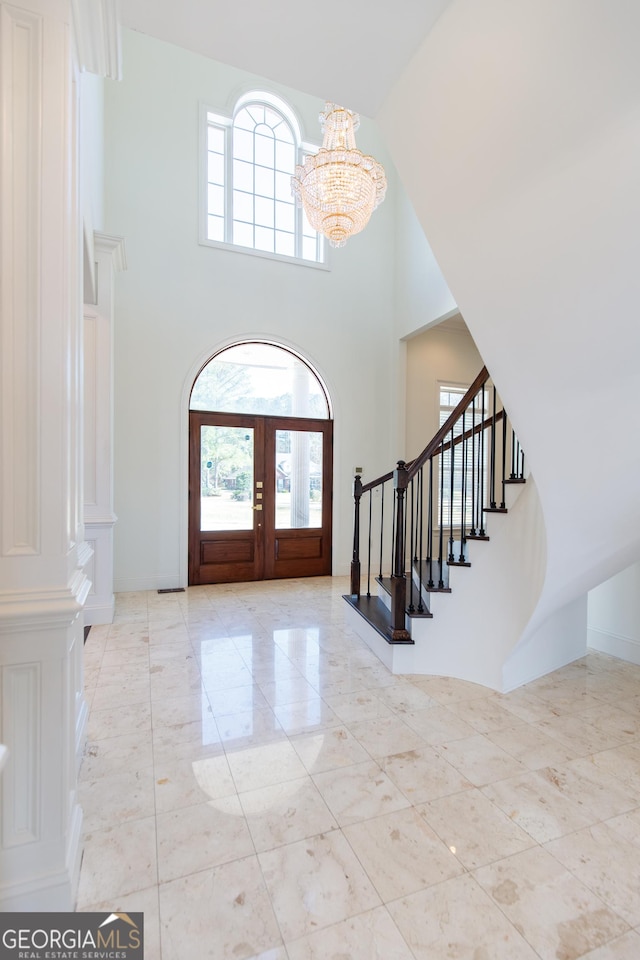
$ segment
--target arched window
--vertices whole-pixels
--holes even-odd
[[[304,155],[318,148],[302,143],[298,124],[292,111],[285,102],[268,93],[255,92],[239,98],[232,117],[225,117],[206,110],[206,206],[204,243],[222,243],[272,256],[322,264],[324,257],[323,238],[312,229],[302,209],[296,206],[291,190],[291,177]]]
[[[267,342],[251,341],[230,346],[214,356],[203,368],[195,381],[190,400],[190,409],[195,410],[255,414],[270,416],[329,419],[331,415],[327,393],[317,374],[300,358],[291,351]]]

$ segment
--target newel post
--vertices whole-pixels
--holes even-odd
[[[400,459],[394,472],[394,483],[396,506],[395,528],[396,532],[392,574],[391,579],[391,622],[389,630],[393,641],[401,642],[410,640],[410,635],[406,629],[405,621],[406,601],[405,556],[405,524],[404,520],[405,500],[405,495],[408,485],[409,477],[405,462]]]
[[[354,528],[353,551],[351,566],[350,589],[352,597],[360,597],[360,562],[359,555],[360,533],[360,501],[362,494],[362,481],[360,475],[355,475],[353,486],[354,504]]]

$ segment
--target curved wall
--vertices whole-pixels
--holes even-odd
[[[527,454],[541,500],[546,529],[548,556],[544,588],[529,630],[533,631],[552,613],[640,556],[640,498],[637,491],[640,450],[633,440],[639,378],[640,327],[634,317],[640,298],[640,271],[637,266],[640,211],[640,72],[637,66],[640,6],[627,0],[452,0],[386,101],[378,117],[399,174],[452,293],[505,402]]]

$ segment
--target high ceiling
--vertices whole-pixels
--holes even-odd
[[[320,101],[331,100],[373,118],[389,90],[450,0],[398,0],[391,4],[383,0],[323,0],[321,5],[289,0],[151,0],[121,0],[122,25],[318,97]]]

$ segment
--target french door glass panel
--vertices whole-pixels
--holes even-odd
[[[323,440],[323,433],[294,430],[275,430],[275,529],[318,528],[322,527],[322,488],[323,466],[322,462]]]
[[[254,430],[249,427],[233,427],[210,425],[201,425],[201,531],[252,530],[254,523],[253,500],[254,470]]]

